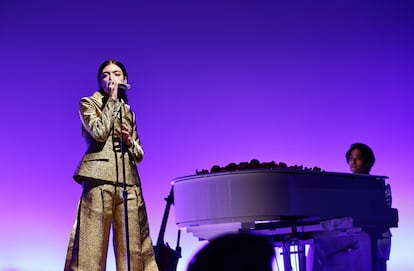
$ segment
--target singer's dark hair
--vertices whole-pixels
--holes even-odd
[[[128,77],[127,71],[124,65],[120,61],[112,59],[111,59],[103,62],[100,66],[98,70],[97,79],[98,77],[98,85],[100,85],[100,82],[102,78],[102,72],[104,68],[110,64],[113,64],[119,67],[122,71],[125,78],[129,78]],[[126,103],[128,103],[128,98],[126,94],[126,91],[122,89],[119,89],[119,98],[121,98]],[[100,91],[104,91],[103,90],[100,86]]]
[[[366,174],[370,174],[369,173],[375,162],[375,157],[373,152],[371,148],[367,145],[363,143],[353,143],[345,155],[348,163],[349,163],[351,152],[355,149],[357,149],[361,151],[364,161],[364,169]]]

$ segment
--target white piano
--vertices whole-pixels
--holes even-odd
[[[260,168],[256,169],[231,170],[209,173],[202,173],[173,179],[174,200],[176,225],[180,228],[184,228],[198,238],[208,240],[226,233],[243,232],[252,232],[273,238],[275,244],[289,236],[293,240],[310,240],[314,234],[335,229],[352,230],[358,229],[369,234],[371,240],[371,247],[374,270],[375,266],[374,256],[376,248],[376,241],[381,233],[398,226],[398,210],[388,207],[385,197],[385,176],[364,175],[285,168]]]

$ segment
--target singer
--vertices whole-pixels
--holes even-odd
[[[121,62],[114,60],[108,60],[103,62],[98,71],[98,78],[99,90],[89,97],[85,97],[80,100],[79,112],[82,125],[82,134],[86,141],[87,149],[74,174],[74,180],[82,185],[83,191],[78,206],[77,217],[70,238],[64,270],[104,271],[106,267],[106,261],[110,230],[113,229],[113,242],[117,271],[127,270],[127,259],[123,188],[123,170],[121,152],[121,141],[123,145],[127,202],[128,233],[130,248],[130,270],[137,271],[158,271],[153,249],[153,245],[150,235],[145,203],[143,198],[140,179],[136,165],[143,159],[144,153],[137,131],[135,116],[129,105],[125,89],[129,88],[127,81],[127,71]],[[122,114],[122,128],[120,124],[120,110]]]

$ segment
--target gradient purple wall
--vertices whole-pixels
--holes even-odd
[[[84,150],[77,110],[80,97],[89,95],[97,88],[96,73],[101,61],[110,58],[120,59],[127,66],[133,88],[129,93],[130,101],[138,116],[138,126],[147,156],[139,167],[149,214],[152,238],[156,241],[171,181],[177,177],[194,174],[196,169],[208,169],[212,166],[251,160],[285,162],[291,165],[317,166],[328,171],[349,172],[343,155],[351,143],[358,141],[368,143],[378,158],[372,174],[389,176],[393,192],[393,206],[399,209],[401,227],[392,230],[393,240],[390,271],[408,271],[414,268],[412,253],[414,221],[413,203],[414,187],[413,159],[414,7],[412,1],[304,1],[287,4],[276,1],[247,0],[233,1],[1,1],[0,8],[1,88],[2,92],[1,177],[0,271],[43,271],[62,270],[67,246],[81,188],[70,178]],[[178,270],[184,270],[190,258],[203,244],[191,235],[183,232],[182,241],[183,255]],[[165,239],[175,247],[176,230],[172,208]],[[108,270],[114,270],[112,249],[108,261]]]

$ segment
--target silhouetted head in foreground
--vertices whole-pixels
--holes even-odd
[[[264,237],[250,234],[227,234],[212,240],[195,255],[189,265],[186,271],[272,271],[272,262],[275,256],[274,248]]]

